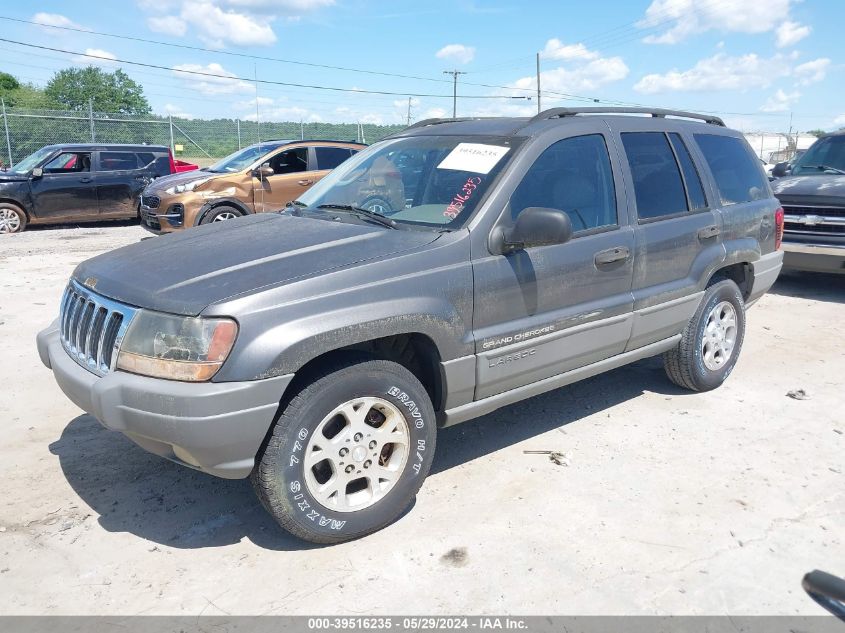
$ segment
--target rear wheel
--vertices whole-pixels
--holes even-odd
[[[205,215],[200,223],[203,225],[218,222],[227,221],[241,216],[242,214],[239,210],[232,206],[224,205],[213,209]]]
[[[27,222],[27,218],[25,212],[20,208],[15,205],[7,203],[0,203],[0,234],[7,233],[18,233],[25,229]]]
[[[705,292],[701,304],[685,330],[677,347],[664,353],[664,364],[667,375],[677,385],[695,391],[708,391],[720,386],[730,374],[735,366],[743,343],[745,326],[745,304],[740,290],[733,280],[721,280],[710,285]]]
[[[252,474],[252,483],[264,506],[281,526],[300,538],[317,543],[335,543],[356,538],[378,530],[393,522],[410,504],[426,477],[434,455],[436,432],[433,407],[423,386],[407,369],[393,362],[351,356],[319,374],[290,400],[276,424]]]

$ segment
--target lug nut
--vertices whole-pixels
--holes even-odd
[[[350,473],[354,470],[354,466],[350,464],[351,465],[346,466],[345,471],[348,475]]]
[[[360,433],[356,433],[353,438],[355,442],[360,442],[363,437],[362,433],[358,432]]]
[[[345,447],[344,447],[340,449],[339,454],[341,457],[345,457],[348,454],[349,450]]]

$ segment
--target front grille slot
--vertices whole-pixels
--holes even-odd
[[[833,207],[798,205],[784,205],[785,218],[784,231],[790,233],[808,235],[820,234],[829,235],[845,235],[845,207]]]
[[[61,303],[59,331],[63,347],[76,362],[90,371],[100,376],[104,375],[113,369],[113,363],[116,359],[115,353],[136,309],[110,300],[91,292],[72,281],[67,288]]]
[[[160,205],[160,198],[157,196],[141,196],[141,204],[146,207],[150,209],[158,209]]]

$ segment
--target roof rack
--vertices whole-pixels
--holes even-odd
[[[529,123],[556,118],[560,118],[584,114],[647,114],[657,118],[663,118],[670,116],[699,120],[711,124],[726,127],[722,119],[716,116],[699,114],[685,111],[655,108],[635,107],[590,107],[578,108],[560,107],[546,110],[533,117]]]
[[[458,117],[454,118],[432,118],[426,119],[416,122],[405,128],[405,130],[430,126],[439,124],[460,122],[480,120],[495,118],[498,117]]]

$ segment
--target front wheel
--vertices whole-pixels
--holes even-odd
[[[712,284],[706,290],[700,306],[688,324],[677,347],[664,353],[664,366],[670,380],[681,387],[700,392],[715,389],[725,381],[735,366],[743,343],[745,330],[745,304],[740,290],[734,281],[725,279]]]
[[[378,530],[393,522],[410,504],[424,481],[434,456],[436,429],[433,407],[423,386],[407,369],[393,362],[350,356],[320,373],[290,400],[274,427],[252,475],[252,482],[259,499],[281,526],[300,538],[317,543],[336,543],[357,538]]]
[[[26,226],[27,222],[27,217],[23,210],[14,205],[6,203],[0,203],[0,234],[7,233],[15,233],[22,232]]]
[[[200,224],[204,225],[216,222],[221,222],[230,220],[241,216],[241,213],[236,208],[229,206],[221,206],[213,209],[207,213],[201,220]]]

